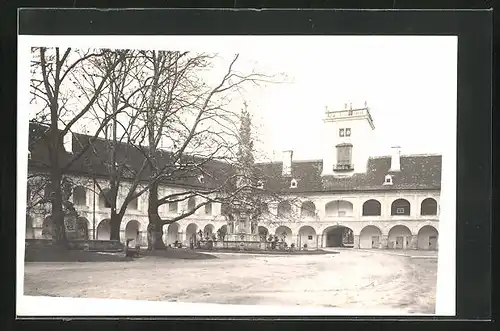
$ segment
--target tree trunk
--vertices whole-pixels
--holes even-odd
[[[158,184],[154,183],[149,191],[148,200],[148,214],[149,222],[147,230],[148,244],[148,250],[162,250],[167,249],[163,241],[163,221],[159,215],[158,210]]]
[[[110,226],[110,240],[120,240],[120,226],[122,219],[122,215],[115,213],[117,212],[113,212],[111,213]]]
[[[51,170],[51,195],[50,199],[51,203],[52,231],[52,237],[53,245],[63,248],[67,248],[68,246],[65,229],[63,204],[62,187],[61,189],[62,175],[57,167],[53,167]]]

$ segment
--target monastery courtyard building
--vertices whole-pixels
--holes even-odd
[[[268,203],[268,210],[271,217],[262,217],[257,228],[232,230],[257,233],[263,242],[274,233],[296,247],[310,249],[339,246],[368,249],[411,249],[438,250],[439,210],[442,159],[440,155],[401,155],[399,147],[393,147],[391,155],[380,157],[370,156],[375,127],[369,108],[325,111],[324,126],[330,143],[321,160],[294,160],[292,151],[284,151],[282,161],[257,164],[261,188],[285,197],[282,201]],[[83,162],[76,162],[70,172],[70,177],[80,184],[72,189],[72,201],[79,215],[77,226],[82,238],[93,240],[110,240],[110,209],[102,194],[95,190],[94,177],[101,185],[106,186],[106,169],[93,169],[91,176]],[[214,233],[220,228],[229,226],[220,203],[206,204],[191,216],[164,227],[164,242],[169,245],[179,241],[188,247],[191,238],[199,232]],[[147,246],[147,192],[131,202],[121,223],[120,240],[134,239],[143,246]],[[181,182],[166,182],[161,185],[161,192],[179,192],[224,180],[223,175],[228,173],[228,164],[214,161],[209,166],[213,174],[218,174],[203,181],[195,178]],[[26,239],[51,238],[50,208],[41,206],[38,211],[27,214]],[[161,216],[165,218],[172,217],[195,206],[199,201],[193,198],[188,201],[161,206]],[[41,165],[46,157],[46,151],[43,147],[31,149],[28,170],[30,174],[44,170]],[[84,135],[73,134],[65,138],[61,153],[74,153],[82,145],[78,142]],[[30,123],[30,136],[41,127]],[[126,189],[125,184],[119,199],[123,200]],[[28,199],[33,199],[33,192],[28,192]],[[96,143],[106,143],[103,138]]]

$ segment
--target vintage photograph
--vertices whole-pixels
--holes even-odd
[[[293,37],[183,37],[169,36],[145,38],[81,37],[24,38],[20,41],[18,173],[23,179],[26,201],[18,201],[18,235],[23,297],[100,299],[134,300],[171,303],[218,304],[222,315],[226,305],[326,308],[341,309],[354,315],[387,314],[435,314],[441,284],[454,284],[455,271],[445,264],[455,258],[455,185],[444,180],[454,177],[456,126],[457,37],[363,36]]]

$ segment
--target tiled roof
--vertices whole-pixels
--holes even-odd
[[[198,187],[214,187],[223,183],[233,172],[231,166],[225,162],[214,160],[209,160],[203,164],[202,168],[204,175],[202,184],[198,178],[202,171],[176,172],[178,179],[161,181],[166,184],[180,185]],[[98,177],[109,175],[108,166],[110,160],[106,157],[110,155],[111,147],[106,139],[97,139],[87,151],[76,161],[71,166],[69,173],[79,174],[82,173],[91,173]],[[31,159],[28,166],[43,169],[49,164],[48,150],[45,141],[37,137],[43,137],[46,127],[30,123],[30,139]],[[145,158],[142,152],[136,148],[121,142],[117,147],[116,160],[118,164],[125,164],[132,171],[139,171]],[[73,133],[72,147],[73,153],[78,153],[90,138],[90,136]],[[156,159],[161,167],[167,164],[173,153],[162,150],[157,150],[158,156]],[[61,165],[66,165],[73,155],[66,152],[61,144],[59,151],[59,156],[61,161]],[[146,166],[146,170],[141,173],[141,180],[148,180],[151,174]],[[194,159],[190,156],[186,156],[183,160]],[[197,164],[203,160],[196,158]],[[148,147],[142,147],[146,152]],[[128,175],[125,173],[125,179]],[[136,178],[129,175],[128,177]]]
[[[360,173],[345,177],[329,176],[321,176],[323,165],[322,160],[304,161],[296,161],[292,162],[291,176],[282,176],[282,162],[264,163],[256,164],[257,176],[261,178],[264,185],[264,189],[276,192],[291,193],[350,191],[419,189],[427,190],[440,189],[441,183],[441,155],[415,155],[411,156],[400,156],[401,172],[389,172],[391,160],[389,156],[372,158],[368,160],[366,173]],[[175,180],[166,180],[162,183],[179,185],[201,187],[213,187],[222,183],[235,172],[230,165],[221,161],[211,160],[202,166],[205,173],[203,185],[198,180],[199,173],[185,173],[183,178]],[[109,155],[109,142],[103,139],[99,139],[93,144],[95,151],[89,150],[77,161],[72,166],[69,172],[78,173],[93,173],[97,176],[105,176],[109,173],[104,159],[97,155]],[[140,169],[144,157],[140,151],[125,144],[118,144],[117,161],[128,165],[130,169]],[[48,154],[44,141],[40,141],[31,148],[31,155],[30,166],[41,168],[48,163]],[[73,152],[78,152],[81,147],[81,141],[85,141],[89,136],[78,134],[73,134]],[[30,143],[36,137],[41,135],[46,128],[30,123]],[[172,154],[159,149],[159,161],[162,166],[167,163]],[[72,156],[66,152],[61,143],[60,150],[60,157],[64,165]],[[392,175],[392,185],[383,185],[387,174]],[[145,180],[149,179],[150,174],[147,170],[142,173],[141,179]],[[289,188],[292,178],[297,179],[297,188]]]
[[[366,173],[358,173],[351,176],[321,176],[323,165],[323,161],[304,161],[292,162],[292,169],[291,176],[282,177],[282,163],[278,162],[262,164],[259,165],[259,175],[264,183],[264,188],[269,190],[283,192],[298,192],[302,193],[310,192],[351,191],[420,189],[427,190],[440,189],[441,183],[441,155],[415,155],[413,156],[401,156],[400,162],[401,168],[400,172],[389,172],[391,161],[390,156],[371,158],[368,161]],[[383,185],[387,174],[392,175],[392,185]],[[292,178],[296,179],[298,183],[297,188],[290,188],[290,183]]]

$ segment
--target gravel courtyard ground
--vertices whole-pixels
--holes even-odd
[[[413,313],[434,314],[437,271],[437,252],[411,252],[418,257],[396,255],[390,252],[351,250],[341,250],[339,254],[282,256],[270,256],[230,253],[216,253],[218,259],[198,260],[187,260],[148,256],[131,262],[55,263],[39,262],[25,263],[24,295],[152,300],[205,303],[235,304],[296,305],[319,306],[358,309],[395,309]]]

